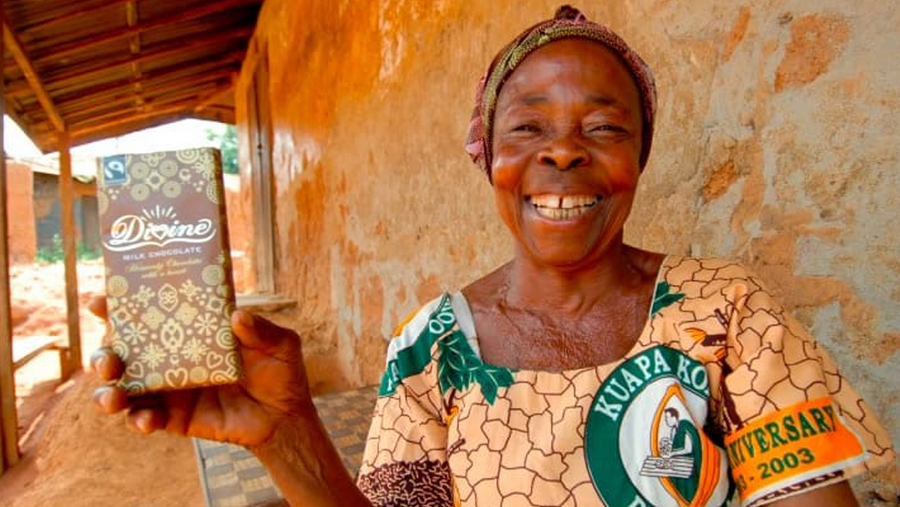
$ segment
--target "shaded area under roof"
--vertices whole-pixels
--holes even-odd
[[[177,1],[124,0],[3,0],[4,73],[6,111],[44,153],[57,150],[59,132],[67,132],[71,146],[120,135],[185,118],[195,118],[234,123],[234,83],[256,24],[257,16],[263,0],[183,0]]]

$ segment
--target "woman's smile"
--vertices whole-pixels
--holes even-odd
[[[551,194],[546,194],[530,195],[525,197],[525,201],[531,206],[538,215],[544,218],[556,221],[564,221],[573,219],[586,214],[594,208],[600,201],[602,197],[598,195],[569,195]]]

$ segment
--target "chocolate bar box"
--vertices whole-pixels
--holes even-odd
[[[230,317],[235,307],[228,239],[220,154],[217,149],[204,148],[169,152],[108,156],[101,161],[98,180],[98,203],[105,263],[108,313],[113,332],[113,349],[126,365],[125,372],[118,385],[131,395],[236,382],[241,374],[239,360],[230,326]]]

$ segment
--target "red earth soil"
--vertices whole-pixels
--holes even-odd
[[[200,506],[204,505],[193,448],[189,440],[162,434],[145,437],[130,433],[125,427],[122,415],[111,416],[96,413],[91,402],[91,393],[101,383],[91,372],[79,373],[66,383],[60,383],[57,352],[45,352],[16,373],[17,409],[22,460],[0,477],[0,507],[53,507]],[[11,285],[14,334],[14,350],[45,336],[66,336],[64,272],[62,264],[30,264],[11,266]],[[87,311],[86,304],[92,297],[103,293],[103,265],[99,262],[83,262],[78,265],[78,276],[83,363],[87,367],[89,354],[102,343],[105,324]]]

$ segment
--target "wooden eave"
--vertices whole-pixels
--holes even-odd
[[[3,69],[5,110],[44,153],[56,151],[63,132],[72,146],[119,135],[185,118],[198,118],[234,123],[233,87],[248,45],[255,29],[256,19],[263,0],[180,0],[176,2],[144,0],[3,0]]]

